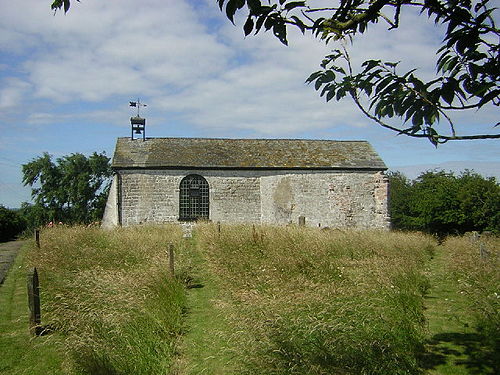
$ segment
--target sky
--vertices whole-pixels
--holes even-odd
[[[338,47],[292,31],[289,36],[289,46],[284,46],[270,32],[246,37],[243,32],[244,14],[236,18],[235,27],[219,9],[215,0],[127,0],[107,1],[91,0],[73,1],[69,13],[50,11],[50,0],[23,0],[23,2],[0,1],[0,177],[0,204],[14,209],[30,199],[30,188],[22,185],[22,166],[46,152],[56,158],[74,153],[104,152],[111,158],[117,138],[130,136],[130,117],[137,114],[128,102],[139,99],[148,106],[140,112],[146,119],[146,137],[281,138],[355,140],[368,140],[391,170],[400,170],[412,179],[425,170],[438,168],[457,171],[472,169],[486,176],[500,177],[499,140],[449,142],[436,148],[427,140],[404,137],[378,126],[362,115],[349,100],[326,103],[305,79],[318,69],[323,57]],[[433,76],[437,48],[442,37],[439,29],[423,15],[403,11],[399,30],[389,32],[386,24],[379,23],[348,47],[355,64],[371,58],[400,62],[401,69],[418,68],[418,73],[425,77]],[[498,109],[487,108],[479,112],[472,111],[457,113],[454,119],[459,134],[499,132],[490,126],[498,121]],[[312,0],[321,5],[326,0]]]

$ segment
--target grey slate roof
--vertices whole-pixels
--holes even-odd
[[[367,141],[361,141],[302,140],[296,139],[222,139],[200,138],[149,138],[144,141],[142,139],[118,138],[112,163],[112,167],[116,169],[133,168],[184,168],[239,169],[365,169],[384,170],[388,168]]]

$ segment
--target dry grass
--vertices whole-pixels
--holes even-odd
[[[416,356],[423,341],[423,314],[422,295],[427,287],[423,266],[434,246],[430,238],[422,235],[381,232],[329,231],[307,228],[290,227],[278,228],[273,227],[227,226],[219,234],[215,226],[207,225],[197,229],[198,245],[227,294],[219,301],[234,329],[226,339],[234,349],[233,355],[242,362],[241,373],[278,374],[348,374],[405,374],[418,372]]]
[[[210,328],[217,354],[231,361],[231,370],[219,373],[257,374],[415,374],[419,372],[416,356],[425,337],[422,296],[428,286],[423,269],[434,248],[434,241],[425,235],[382,232],[326,231],[315,228],[281,227],[223,226],[220,234],[215,225],[204,224],[197,227],[193,242],[182,240],[179,226],[135,227],[107,232],[92,228],[51,228],[42,232],[42,250],[32,252],[30,262],[38,267],[42,285],[43,323],[66,336],[66,365],[71,373],[94,374],[164,374],[171,371],[179,341],[185,328],[186,285],[215,286],[205,307],[213,310],[212,316],[226,320]],[[176,244],[176,279],[168,275],[167,245],[170,241]],[[202,275],[208,280],[197,280]]]
[[[105,231],[95,228],[73,227],[61,227],[45,229],[41,234],[42,248],[31,252],[30,263],[38,268],[42,288],[43,318],[44,326],[62,333],[66,336],[66,349],[68,366],[76,373],[95,374],[161,374],[167,371],[171,363],[176,342],[182,330],[182,317],[185,295],[182,283],[168,275],[167,243],[172,242],[181,243],[181,231],[177,226],[145,227]]]

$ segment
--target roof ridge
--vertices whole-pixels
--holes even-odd
[[[244,141],[303,141],[308,141],[337,142],[344,142],[348,143],[352,142],[369,143],[367,140],[346,140],[324,139],[318,139],[296,138],[228,138],[206,137],[146,137],[146,140],[159,140],[168,139],[177,140],[175,139],[182,140],[222,140],[235,141],[239,140]],[[129,137],[118,137],[118,139],[133,140]],[[138,139],[141,141],[143,139]]]

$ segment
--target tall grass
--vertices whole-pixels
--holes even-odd
[[[209,326],[217,340],[217,351],[231,360],[231,370],[221,369],[221,373],[254,374],[417,374],[419,370],[416,358],[425,337],[422,296],[428,286],[423,269],[434,248],[432,239],[423,235],[382,232],[323,231],[316,228],[282,227],[223,226],[220,234],[214,224],[199,224],[193,241],[182,240],[179,226],[135,227],[107,232],[92,228],[50,228],[42,232],[42,249],[31,251],[30,263],[38,268],[42,287],[43,325],[65,335],[66,366],[72,374],[164,374],[177,371],[175,364],[179,340],[186,328],[186,285],[202,289],[217,285],[210,294],[210,308],[217,310],[213,316],[224,320],[225,324]],[[176,247],[176,279],[168,275],[167,242],[174,242]],[[206,286],[200,275],[211,280]],[[198,267],[207,267],[202,273]]]
[[[175,226],[128,228],[108,232],[96,228],[68,227],[60,226],[44,230],[41,234],[42,249],[31,251],[30,263],[38,268],[42,292],[42,315],[44,327],[64,333],[66,340],[67,365],[72,373],[91,374],[165,374],[171,365],[176,342],[182,331],[182,316],[185,303],[184,284],[168,275],[167,242],[176,242],[178,249],[181,245],[181,230]]]
[[[493,358],[492,366],[496,372],[500,372],[500,244],[500,237],[482,237],[480,241],[473,241],[466,237],[449,237],[444,245],[450,255],[449,263],[463,293],[467,298],[475,320],[476,327],[483,338],[489,353],[487,357]]]
[[[424,324],[422,296],[428,286],[422,269],[434,246],[431,239],[422,235],[380,232],[329,231],[308,228],[288,227],[284,228],[237,226],[222,227],[221,234],[210,224],[197,228],[196,235],[199,248],[227,294],[218,301],[234,330],[226,335],[236,360],[242,363],[239,373],[260,374],[415,374],[419,372],[416,356],[424,340]]]

